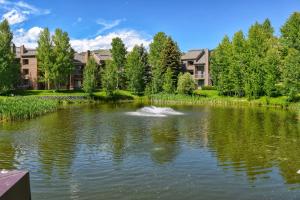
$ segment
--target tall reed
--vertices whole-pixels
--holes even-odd
[[[29,119],[57,110],[58,106],[58,101],[56,100],[49,100],[36,97],[6,97],[4,98],[0,98],[0,121],[11,121]]]

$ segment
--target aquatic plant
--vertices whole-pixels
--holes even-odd
[[[4,98],[0,98],[0,121],[11,121],[29,119],[57,110],[59,104],[57,100],[50,99],[46,99],[35,97],[6,97]]]

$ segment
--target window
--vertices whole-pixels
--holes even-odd
[[[188,65],[193,65],[195,63],[192,61],[188,61]]]
[[[28,75],[29,73],[29,69],[23,69],[23,75]]]
[[[29,63],[29,59],[23,59],[22,61],[23,65],[28,65]]]

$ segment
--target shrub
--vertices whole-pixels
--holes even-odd
[[[185,73],[182,75],[183,74],[179,74],[178,78],[178,82],[177,91],[179,94],[192,94],[195,89],[195,83],[191,75],[189,74],[191,73]]]
[[[206,86],[202,86],[202,88],[200,89],[205,90],[217,90],[213,87],[215,86],[208,85]]]

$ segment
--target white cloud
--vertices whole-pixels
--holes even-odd
[[[113,32],[103,35],[98,35],[97,37],[89,39],[71,39],[70,42],[72,46],[77,52],[81,52],[89,50],[106,49],[111,49],[111,42],[113,38],[117,37],[121,38],[129,51],[136,45],[142,44],[146,47],[148,47],[151,41],[151,37],[140,33],[134,30],[122,30]],[[19,29],[14,33],[14,37],[13,41],[17,46],[24,45],[29,48],[36,48],[40,32],[43,30],[41,27],[33,27],[27,31],[23,29]]]
[[[111,47],[111,42],[113,38],[117,37],[121,38],[129,51],[136,45],[138,45],[142,44],[146,47],[148,47],[151,41],[150,37],[148,36],[144,36],[140,33],[134,30],[122,30],[120,31],[112,32],[105,35],[100,35],[94,38],[90,39],[75,39],[71,40],[71,44],[74,49],[79,52],[82,52],[87,50],[106,49],[110,49]]]
[[[27,19],[26,14],[27,13],[23,13],[18,11],[14,9],[4,14],[3,17],[4,18],[8,20],[9,24],[13,25],[16,24],[20,23],[26,20]]]
[[[98,19],[97,22],[97,24],[102,25],[100,26],[104,26],[99,30],[98,30],[97,34],[99,34],[107,30],[109,30],[119,25],[122,22],[127,20],[125,19],[119,19],[111,21],[109,21],[102,19]]]
[[[6,11],[5,14],[2,15],[2,20],[6,18],[11,25],[21,23],[27,20],[30,15],[45,15],[50,13],[50,10],[44,9],[40,9],[34,6],[22,1],[14,2],[4,0],[0,0],[0,9]]]
[[[23,29],[19,29],[14,33],[14,37],[13,41],[17,47],[18,46],[24,45],[28,48],[35,48],[37,47],[37,43],[39,36],[40,33],[43,29],[40,27],[33,27],[27,31]]]

